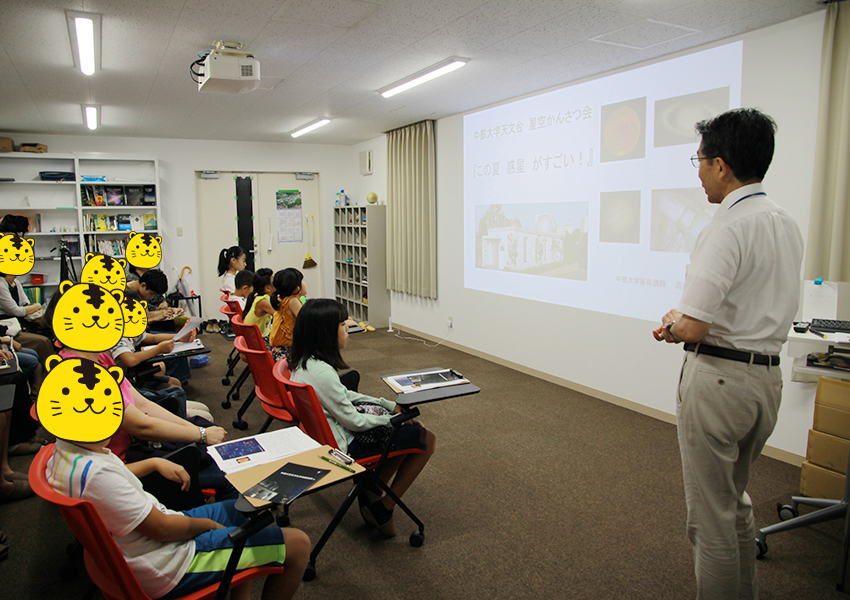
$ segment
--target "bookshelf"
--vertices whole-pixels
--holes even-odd
[[[85,252],[103,252],[120,258],[130,230],[159,234],[160,210],[159,162],[155,157],[103,154],[44,154],[13,152],[0,154],[0,178],[14,181],[0,181],[0,217],[8,213],[26,215],[30,221],[30,232],[26,235],[34,240],[36,263],[30,275],[21,276],[20,280],[27,293],[39,294],[43,302],[48,301],[52,289],[59,284],[60,261],[58,249],[61,241],[70,249],[77,275],[81,272]],[[45,171],[58,171],[74,173],[73,180],[60,182],[42,181],[39,174]],[[43,274],[44,284],[32,284],[31,274]],[[95,194],[99,187],[103,192],[103,206],[97,205]],[[85,181],[88,177],[105,179],[101,181]]]
[[[335,297],[345,305],[351,317],[358,322],[366,322],[376,327],[387,326],[390,314],[390,297],[386,287],[386,207],[379,205],[334,207],[334,247]]]

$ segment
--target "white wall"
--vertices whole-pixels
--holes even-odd
[[[323,239],[323,256],[333,257],[332,212],[336,192],[349,186],[350,182],[360,179],[355,153],[352,159],[352,146],[165,139],[54,135],[3,133],[16,140],[32,140],[47,144],[51,153],[91,152],[157,156],[160,162],[161,229],[163,233],[164,257],[162,267],[172,284],[177,280],[170,268],[188,265],[193,269],[194,277],[215,279],[216,273],[200,273],[198,269],[198,235],[221,235],[214,231],[197,231],[196,211],[204,211],[204,206],[196,206],[195,172],[202,170],[257,172],[319,172],[319,189],[323,223],[325,228]],[[333,293],[333,264],[321,265],[325,293]],[[218,298],[202,298],[207,316],[217,316]],[[232,245],[236,240],[222,238],[221,247]],[[183,227],[183,237],[176,237],[176,227]]]
[[[392,294],[392,322],[496,358],[530,368],[557,379],[644,407],[651,414],[675,414],[675,390],[682,358],[682,347],[656,343],[651,334],[654,323],[464,289],[461,262],[463,254],[463,166],[462,114],[437,121],[437,194],[438,300],[432,301],[396,293]],[[758,106],[779,122],[776,155],[764,184],[773,199],[792,213],[806,236],[812,183],[823,19],[823,12],[742,36],[744,49],[743,106]],[[771,446],[798,455],[805,455],[807,431],[813,420],[813,385],[790,383],[788,359],[784,371],[786,382],[783,406]],[[455,319],[452,331],[445,326],[448,315]],[[671,307],[658,306],[659,319]]]

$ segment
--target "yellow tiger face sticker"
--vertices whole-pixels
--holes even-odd
[[[125,297],[121,304],[124,320],[124,332],[123,337],[133,338],[140,335],[145,332],[147,325],[147,313],[145,303],[130,297]]]
[[[24,238],[16,234],[0,234],[0,273],[18,276],[28,273],[32,268],[34,264],[34,240]]]
[[[79,443],[94,443],[108,439],[117,431],[123,421],[124,405],[120,385],[124,377],[122,369],[116,366],[107,369],[89,359],[77,358],[63,359],[56,355],[51,355],[46,362],[48,373],[43,382],[36,403],[36,412],[39,421],[46,430],[58,438]]]
[[[141,268],[150,269],[155,267],[161,262],[162,254],[161,244],[162,238],[159,236],[155,236],[146,233],[130,232],[130,236],[126,246],[126,254],[129,264],[137,268]]]
[[[74,284],[69,281],[63,281],[59,287],[61,296],[55,305],[52,323],[55,336],[67,348],[89,352],[103,352],[113,347],[120,341],[124,331],[124,318],[120,303],[123,299],[123,292],[110,292],[99,286],[89,283]]]
[[[100,254],[86,253],[86,263],[82,271],[80,281],[83,283],[92,283],[100,286],[110,291],[123,291],[126,287],[126,276],[125,269],[128,261]]]

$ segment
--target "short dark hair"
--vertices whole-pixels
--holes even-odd
[[[252,271],[246,269],[237,273],[234,280],[235,288],[239,289],[247,285],[252,285],[254,274]]]
[[[159,295],[162,295],[166,293],[168,289],[168,283],[167,276],[159,269],[150,269],[141,276],[139,280],[140,284],[145,284],[146,288],[154,292]]]
[[[695,125],[695,129],[702,139],[700,148],[706,158],[721,158],[731,169],[736,178],[743,183],[762,180],[767,172],[774,153],[774,137],[777,127],[775,121],[769,116],[753,108],[740,108],[725,112],[711,119],[700,121]]]
[[[349,368],[342,358],[339,347],[338,334],[339,325],[348,318],[348,313],[345,307],[335,299],[321,298],[308,300],[299,312],[294,325],[291,351],[290,366],[291,370],[306,368],[307,361],[312,358],[326,363],[338,370]]]

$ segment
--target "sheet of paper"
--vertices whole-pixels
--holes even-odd
[[[383,379],[397,394],[402,394],[452,385],[457,385],[470,382],[458,373],[450,369],[436,369],[426,372],[402,374],[389,377],[384,377]]]
[[[321,447],[317,442],[308,436],[297,427],[286,428],[215,445],[208,447],[209,453],[224,473],[232,473]]]
[[[176,333],[173,339],[178,340],[189,334],[190,331],[198,327],[203,320],[199,317],[190,317],[187,321],[184,326],[180,331]]]
[[[802,310],[802,321],[810,321],[814,318],[827,319],[835,319],[837,315],[838,295],[838,285],[834,282],[829,282],[825,281],[817,286],[813,281],[808,280],[803,282],[804,288]]]
[[[835,340],[838,343],[846,343],[844,344],[850,343],[850,334],[846,333],[842,333],[836,332],[835,334],[834,332]]]
[[[173,351],[168,354],[173,354],[193,350],[201,350],[205,348],[204,344],[199,340],[197,339],[192,342],[175,342]],[[164,356],[169,356],[167,355],[161,355]]]

